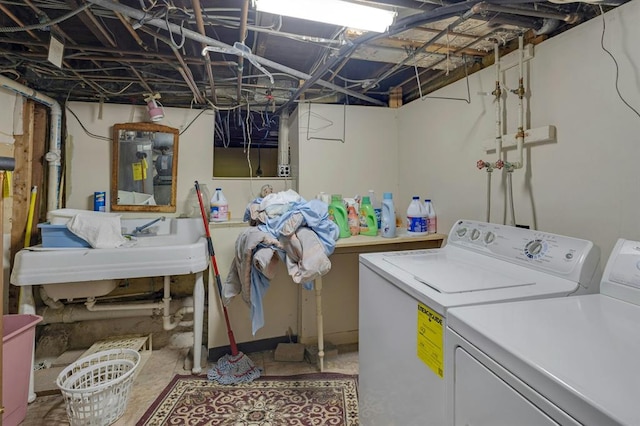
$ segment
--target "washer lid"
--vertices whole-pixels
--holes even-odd
[[[526,279],[525,274],[517,274],[510,270],[516,266],[505,262],[499,262],[499,266],[493,259],[483,256],[449,256],[445,250],[435,250],[431,253],[407,254],[395,256],[391,255],[383,258],[384,260],[412,275],[417,280],[439,292],[451,294],[535,285],[535,281]],[[479,258],[484,258],[484,262],[480,262]]]

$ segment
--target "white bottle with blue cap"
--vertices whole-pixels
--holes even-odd
[[[423,235],[427,234],[427,214],[422,203],[421,204],[419,196],[413,196],[410,204],[407,210],[407,235],[412,236]]]
[[[383,192],[383,199],[381,211],[381,237],[392,238],[396,236],[396,224],[395,209],[392,197],[392,193],[388,192]]]

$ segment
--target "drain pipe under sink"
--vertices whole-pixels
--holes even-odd
[[[163,309],[163,329],[167,331],[173,330],[178,326],[192,326],[194,321],[181,321],[185,314],[193,313],[194,309],[193,299],[189,297],[182,298],[183,305],[172,316],[171,311],[170,280],[170,276],[164,276],[164,296],[162,301],[158,302],[129,303],[113,304],[96,304],[96,299],[90,296],[85,303],[86,309],[90,312],[97,312],[140,311],[145,312],[142,316],[148,316],[148,310],[156,310]]]

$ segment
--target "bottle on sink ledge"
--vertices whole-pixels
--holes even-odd
[[[229,220],[229,215],[228,204],[227,200],[224,195],[221,188],[216,188],[216,189],[211,199],[210,205],[211,207],[210,222],[223,222]]]

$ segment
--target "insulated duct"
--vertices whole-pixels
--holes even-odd
[[[281,113],[279,121],[278,144],[278,177],[290,177],[289,148],[289,112],[285,110]]]

